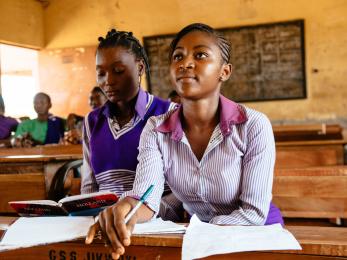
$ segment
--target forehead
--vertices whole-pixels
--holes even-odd
[[[126,63],[135,61],[135,55],[129,50],[124,47],[120,46],[116,46],[118,47],[110,47],[98,49],[96,53],[96,66],[102,66],[111,64],[115,62]]]
[[[193,47],[201,45],[211,48],[217,48],[219,51],[219,48],[216,37],[213,35],[206,32],[200,31],[192,31],[183,36],[178,42],[176,46],[177,49],[179,47],[184,48],[189,47]]]
[[[49,101],[47,97],[48,96],[42,95],[38,95],[34,97],[34,102],[48,102]]]

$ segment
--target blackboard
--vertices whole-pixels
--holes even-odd
[[[267,24],[237,27],[218,29],[230,42],[232,46],[232,57],[231,62],[233,66],[233,73],[231,78],[222,86],[222,94],[231,99],[239,102],[273,100],[306,98],[305,58],[304,29],[304,20],[291,21]],[[170,35],[163,35],[144,37],[144,46],[148,55],[151,69],[151,79],[148,81],[149,91],[154,94],[163,98],[167,98],[169,92],[174,89],[170,80],[169,71],[169,46],[174,36],[173,34]]]

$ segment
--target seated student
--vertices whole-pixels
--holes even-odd
[[[100,87],[96,86],[91,90],[89,97],[89,104],[92,109],[95,109],[102,106],[106,103],[107,99],[107,98],[103,92]]]
[[[97,82],[107,98],[105,105],[95,109],[88,114],[84,121],[83,144],[83,157],[81,193],[110,190],[120,195],[124,192],[132,189],[137,164],[138,148],[140,135],[149,117],[165,113],[176,104],[160,99],[146,92],[141,89],[141,77],[146,70],[149,78],[149,66],[145,50],[131,32],[119,31],[113,29],[107,33],[106,38],[100,37],[96,53],[96,66]]]
[[[3,114],[5,114],[5,105],[1,94],[0,97],[0,139],[4,145],[6,142],[6,146],[10,146],[8,145],[11,143],[7,142],[10,136],[11,136],[11,132],[16,130],[18,123],[19,122],[15,119],[11,117],[7,117]]]
[[[82,137],[83,121],[84,117],[78,115],[73,113],[72,113],[70,114],[69,114],[66,121],[67,129],[64,136],[64,144],[77,144],[82,143]],[[107,100],[106,96],[105,95],[99,87],[95,86],[91,91],[89,95],[89,100],[88,102],[92,110],[100,107],[104,105]]]
[[[82,135],[83,121],[84,117],[78,115],[73,113],[70,113],[67,118],[66,121],[66,126],[67,130],[65,131],[64,136],[63,144],[78,144],[82,143]]]
[[[30,120],[26,120],[20,123],[17,128],[14,141],[14,146],[19,147],[30,147],[36,145],[50,144],[59,143],[64,134],[65,127],[65,123],[63,119],[55,116],[53,116],[48,112],[51,107],[51,101],[50,97],[46,93],[40,92],[35,95],[34,100],[34,108],[37,114],[37,118]]]
[[[130,243],[130,232],[136,223],[150,220],[158,211],[165,180],[176,197],[183,202],[184,209],[191,215],[195,214],[203,221],[214,224],[231,225],[260,225],[283,222],[280,212],[271,202],[271,195],[275,157],[275,144],[271,124],[264,114],[229,100],[220,94],[221,84],[230,78],[232,67],[230,63],[230,43],[206,24],[191,24],[180,31],[172,42],[170,55],[171,59],[170,75],[183,104],[177,109],[160,116],[150,118],[141,136],[139,150],[139,162],[132,191],[125,193],[122,200],[100,213],[98,222],[90,228],[86,241],[90,244],[97,229],[101,228],[111,243],[112,256],[117,259]],[[133,207],[137,204],[137,200],[151,184],[155,184],[153,192],[126,225],[124,219]]]

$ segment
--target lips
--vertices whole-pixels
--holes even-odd
[[[178,76],[177,79],[177,81],[181,81],[186,82],[196,81],[197,79],[197,77],[193,75],[181,75],[183,76]]]
[[[109,96],[113,96],[118,95],[118,92],[120,91],[106,91],[106,95]]]

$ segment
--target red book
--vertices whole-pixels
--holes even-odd
[[[108,192],[96,192],[94,193],[70,196],[62,199],[57,202],[50,200],[39,200],[17,201],[12,201],[8,204],[21,216],[55,216],[78,215],[95,215],[104,208],[113,204],[118,201],[118,196],[114,193],[106,191]]]

